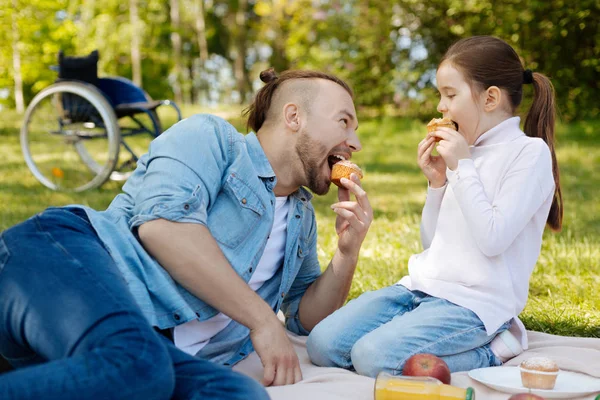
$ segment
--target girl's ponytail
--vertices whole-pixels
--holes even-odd
[[[540,73],[532,73],[532,82],[534,87],[534,100],[525,120],[524,127],[524,131],[528,136],[541,138],[546,142],[550,149],[552,157],[552,166],[555,183],[555,190],[553,202],[550,211],[547,222],[551,229],[559,232],[562,226],[563,208],[562,192],[560,186],[559,171],[555,151],[554,140],[555,132],[555,98],[553,85],[549,79],[544,75]],[[525,71],[526,75],[531,73],[530,71]],[[524,81],[527,83],[527,76]]]

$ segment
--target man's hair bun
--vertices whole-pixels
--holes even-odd
[[[269,83],[277,79],[278,78],[277,74],[274,69],[275,68],[270,68],[266,70],[265,70],[260,73],[260,77],[261,81],[265,83]]]

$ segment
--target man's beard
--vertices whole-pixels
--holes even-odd
[[[308,180],[307,187],[314,193],[318,195],[324,195],[328,193],[330,185],[330,181],[322,178],[322,160],[313,154],[326,154],[327,150],[324,145],[315,140],[311,139],[306,132],[302,132],[298,140],[296,147],[296,152],[303,165],[306,176]]]

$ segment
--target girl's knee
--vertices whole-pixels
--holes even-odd
[[[331,353],[334,347],[334,339],[328,330],[322,325],[317,325],[312,331],[309,336],[306,343],[308,356],[315,365],[325,367],[335,366]]]
[[[386,365],[386,361],[389,361],[389,354],[386,353],[377,342],[370,340],[363,340],[364,338],[356,342],[351,351],[351,360],[354,368],[358,374],[375,378],[380,371],[391,372],[390,366]]]

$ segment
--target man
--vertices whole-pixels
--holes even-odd
[[[326,271],[321,275],[316,252],[316,221],[306,186],[318,195],[328,192],[332,164],[361,149],[356,133],[357,121],[350,88],[342,81],[330,75],[308,71],[288,71],[277,78],[272,71],[261,75],[266,83],[249,110],[249,126],[256,132],[243,136],[222,119],[202,114],[182,121],[152,142],[148,153],[141,158],[136,170],[107,210],[101,213],[82,206],[48,210],[35,220],[29,230],[14,228],[4,233],[0,245],[0,271],[17,271],[14,264],[31,266],[45,259],[31,248],[23,249],[32,229],[43,239],[52,239],[46,246],[56,259],[60,253],[86,275],[92,262],[108,265],[114,279],[91,277],[85,287],[100,286],[117,305],[127,304],[125,315],[135,314],[130,305],[131,294],[146,319],[185,352],[228,366],[256,350],[265,368],[264,385],[293,384],[301,379],[298,359],[275,312],[282,308],[288,330],[305,335],[321,320],[341,306],[346,299],[362,243],[372,220],[372,209],[356,175],[343,181],[334,210],[338,215],[336,229],[339,236],[338,248]],[[27,348],[28,335],[35,335],[32,329],[20,331],[18,326],[28,326],[21,309],[13,305],[22,301],[19,290],[15,290],[16,301],[0,300],[0,305],[16,317],[0,326],[0,353],[9,358],[17,352],[20,359],[40,356],[41,351]],[[93,321],[80,330],[79,337],[69,337],[69,352],[87,339],[87,332],[103,322]],[[20,279],[18,288],[26,292],[25,278],[0,275],[0,290]],[[51,336],[67,326],[64,320],[52,331],[34,317],[32,325]],[[131,349],[124,345],[120,348],[134,359],[135,352],[148,354],[147,346],[138,344]],[[42,358],[68,357],[62,345],[59,351],[41,354]],[[173,352],[167,342],[167,355],[189,362],[184,352]],[[190,377],[190,370],[180,374],[175,364],[175,391],[183,375]],[[51,310],[73,306],[65,296]],[[125,294],[116,286],[123,276],[129,291]],[[16,261],[15,253],[30,254],[28,262]],[[74,232],[84,232],[88,240],[74,241]],[[91,304],[74,311],[84,314],[98,305]],[[123,329],[131,335],[132,323],[128,319]],[[55,296],[47,295],[42,303],[51,305]],[[56,227],[67,226],[64,232],[48,233]],[[220,375],[215,378],[216,383],[228,381]],[[71,323],[77,325],[79,318],[70,318]],[[0,375],[0,395],[4,382]],[[136,319],[134,326],[144,325]],[[350,201],[351,192],[357,201]],[[263,395],[254,393],[246,398]]]

